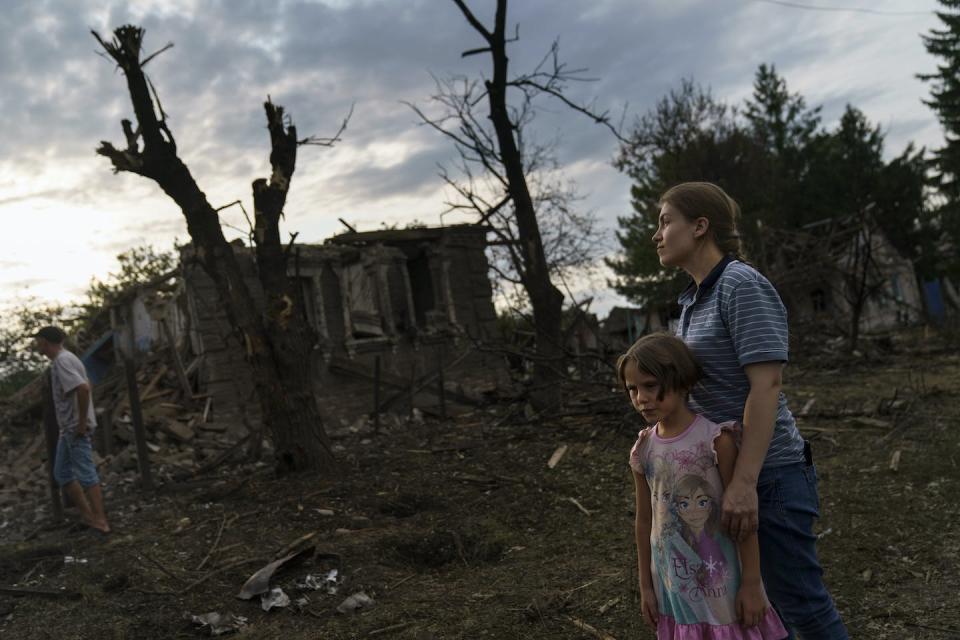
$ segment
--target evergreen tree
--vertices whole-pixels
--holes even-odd
[[[806,186],[811,160],[807,150],[820,125],[820,106],[808,110],[804,97],[797,93],[790,93],[785,79],[778,74],[774,65],[760,64],[755,76],[752,99],[745,102],[743,115],[753,136],[766,152],[769,165],[767,179],[755,189],[755,213],[768,225],[790,228],[824,215],[823,203],[811,197],[812,193]]]
[[[942,199],[938,214],[938,225],[953,242],[954,249],[960,245],[960,0],[939,0],[943,10],[935,12],[943,25],[942,29],[932,29],[929,34],[921,37],[928,52],[941,60],[934,74],[918,74],[921,79],[931,83],[931,98],[924,102],[935,111],[944,130],[945,146],[934,152],[933,165],[936,171],[935,185]],[[960,259],[953,257],[945,267],[953,276],[960,276]]]

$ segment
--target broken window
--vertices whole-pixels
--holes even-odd
[[[316,308],[316,300],[313,279],[310,277],[299,277],[299,291],[303,305],[303,309],[309,324],[316,330],[319,326],[319,320]]]
[[[350,308],[350,317],[352,325],[352,335],[356,338],[380,337],[384,335],[383,326],[377,298],[377,291],[375,279],[362,263],[358,262],[344,267],[345,277],[349,294]]]
[[[407,264],[417,326],[427,327],[435,307],[435,297],[433,280],[429,262],[429,258],[426,252],[422,252],[415,258],[408,260]]]

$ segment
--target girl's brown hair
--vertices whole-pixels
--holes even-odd
[[[741,215],[739,205],[718,185],[708,182],[685,182],[672,187],[661,196],[659,205],[669,204],[691,222],[702,217],[709,221],[708,233],[721,251],[741,261],[745,261],[741,240],[737,227]]]
[[[689,347],[679,338],[673,335],[660,332],[641,337],[617,360],[617,374],[621,388],[629,395],[625,378],[625,370],[628,363],[634,362],[640,371],[656,378],[660,385],[658,400],[662,400],[666,392],[675,392],[686,393],[699,381],[703,374],[702,369]]]

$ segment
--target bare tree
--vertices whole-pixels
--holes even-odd
[[[452,178],[445,170],[441,175],[459,198],[450,208],[475,212],[478,224],[490,225],[495,236],[494,267],[502,279],[522,285],[532,309],[536,346],[534,377],[545,403],[555,400],[548,392],[552,381],[557,380],[563,352],[561,330],[564,295],[550,277],[560,269],[589,262],[587,248],[594,240],[591,219],[571,208],[570,192],[556,183],[537,182],[536,175],[550,165],[549,147],[532,143],[524,133],[535,114],[534,100],[543,95],[551,96],[619,136],[607,113],[597,113],[592,106],[576,104],[563,93],[570,82],[587,80],[582,69],[570,69],[559,61],[557,42],[533,71],[513,77],[509,76],[506,46],[519,36],[507,37],[507,0],[498,0],[492,30],[479,21],[463,0],[453,0],[473,29],[485,40],[485,46],[463,52],[463,56],[490,54],[493,70],[492,77],[482,83],[464,78],[438,82],[438,93],[431,98],[445,110],[440,117],[430,117],[415,105],[410,105],[423,121],[452,140],[459,154],[461,179]],[[478,113],[477,106],[485,101],[488,108],[485,114]],[[518,96],[513,104],[507,94],[512,90]],[[552,237],[544,229],[552,228]]]
[[[212,207],[177,152],[177,145],[154,87],[142,68],[172,44],[149,56],[142,57],[144,29],[129,25],[116,29],[109,43],[94,32],[96,39],[124,73],[136,118],[136,127],[128,120],[121,121],[127,147],[119,149],[104,141],[96,151],[110,159],[116,172],[131,172],[155,181],[181,208],[200,264],[213,280],[231,322],[245,346],[263,416],[274,443],[278,472],[331,469],[334,462],[313,388],[313,349],[317,338],[303,311],[299,291],[287,274],[287,264],[295,233],[286,247],[281,241],[279,223],[295,166],[298,146],[305,144],[333,145],[346,125],[346,120],[333,139],[300,138],[282,107],[268,100],[264,105],[271,142],[271,178],[253,181],[254,220],[253,225],[258,276],[266,297],[265,309],[259,309],[241,272],[232,247],[223,234],[217,210]]]
[[[874,205],[868,205],[854,217],[854,225],[846,249],[840,257],[838,263],[842,273],[844,285],[838,288],[850,308],[850,313],[848,333],[850,352],[856,350],[858,346],[863,314],[868,301],[879,297],[887,285],[878,244],[881,240],[881,233],[873,217],[870,212]]]

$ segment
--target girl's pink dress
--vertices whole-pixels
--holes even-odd
[[[698,415],[688,428],[677,437],[666,439],[657,435],[656,426],[641,431],[630,455],[630,465],[636,472],[644,475],[651,491],[651,564],[659,611],[657,634],[658,640],[781,640],[788,635],[776,612],[771,607],[759,626],[747,629],[737,622],[735,600],[740,582],[740,567],[735,545],[719,528],[719,517],[723,487],[717,465],[714,441],[724,429],[738,435],[736,423],[716,424]]]

